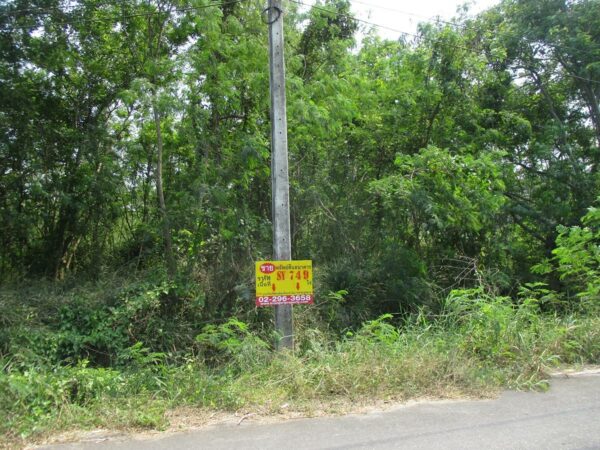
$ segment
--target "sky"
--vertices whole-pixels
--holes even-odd
[[[378,24],[386,27],[411,33],[415,33],[418,23],[439,17],[443,21],[457,15],[456,9],[468,2],[470,15],[474,15],[486,9],[499,3],[499,0],[462,0],[414,0],[410,1],[402,0],[351,0],[353,11],[357,18]],[[379,35],[384,38],[393,39],[400,37],[400,33],[384,28],[377,28]]]

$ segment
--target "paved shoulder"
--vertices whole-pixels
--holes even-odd
[[[73,444],[51,447],[62,450],[76,449],[207,449],[461,449],[600,449],[600,374],[553,379],[550,391],[544,393],[528,392],[506,392],[498,400],[426,403],[384,412],[339,417],[304,419],[268,425],[259,425],[245,422],[240,425],[218,426],[210,429],[173,435],[159,439],[138,441],[107,441],[97,444]]]

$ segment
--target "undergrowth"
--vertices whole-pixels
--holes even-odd
[[[0,430],[5,445],[15,445],[42,436],[48,432],[76,428],[161,428],[167,425],[166,410],[180,406],[230,411],[255,410],[265,413],[276,413],[285,407],[308,412],[338,402],[367,402],[377,399],[401,400],[418,397],[486,396],[503,387],[522,389],[545,389],[547,370],[560,365],[598,363],[600,359],[600,318],[591,311],[566,314],[542,313],[540,305],[548,300],[547,290],[523,289],[518,301],[492,295],[481,289],[452,291],[440,314],[433,316],[424,311],[402,320],[386,315],[364,323],[359,329],[338,335],[299,316],[296,352],[275,353],[271,346],[271,336],[241,320],[232,319],[220,324],[205,324],[199,328],[186,351],[157,351],[156,340],[152,346],[130,337],[134,330],[121,321],[123,310],[107,309],[97,315],[91,329],[108,336],[80,335],[65,317],[81,322],[82,317],[66,314],[64,304],[55,308],[63,326],[51,331],[49,319],[33,321],[35,309],[30,305],[15,313],[15,317],[29,317],[33,332],[26,336],[23,328],[6,316],[0,363]],[[128,345],[103,359],[85,358],[95,352],[80,352],[84,357],[77,358],[73,346],[85,340],[110,354],[110,345]],[[138,305],[124,301],[130,313],[151,321],[157,319]],[[150,297],[140,301],[144,305],[152,301],[155,291],[146,289]]]

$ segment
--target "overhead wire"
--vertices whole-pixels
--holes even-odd
[[[453,21],[443,20],[439,16],[427,16],[384,6],[377,5],[359,0],[350,0],[352,4],[359,4],[377,10],[394,12],[398,14],[420,18],[430,22],[434,22],[440,24],[444,24],[455,27],[459,29],[464,29],[468,27],[468,25],[464,23],[458,23]],[[581,53],[591,54],[594,51],[586,51],[582,49],[578,49],[561,44],[560,47],[567,50],[576,52],[580,54]],[[530,36],[529,31],[524,34]]]
[[[65,12],[70,13],[76,10],[74,8],[69,11],[61,10],[56,7],[52,8],[46,8],[38,7],[19,9],[15,9],[11,10],[5,6],[6,9],[3,12],[0,8],[0,17],[7,17],[21,15],[31,14],[31,13],[40,15],[49,14],[57,12]],[[105,3],[96,5],[98,7],[109,6],[113,4]]]
[[[293,3],[323,12],[377,28],[394,32],[404,36],[410,37],[418,41],[422,39],[422,35],[409,32],[356,17],[352,15],[335,11],[319,5],[307,3],[301,0],[287,0]],[[110,20],[112,22],[118,22],[126,19],[140,17],[150,17],[155,15],[164,14],[181,13],[205,9],[213,7],[225,6],[245,2],[250,0],[228,0],[197,6],[192,6],[162,11],[151,11],[115,16]],[[65,20],[58,22],[63,25],[70,25],[94,22],[105,23],[110,22],[107,18],[92,17],[88,18],[81,17],[77,20]],[[568,73],[564,73],[564,75],[577,79],[600,85],[600,81],[595,80]],[[6,17],[13,16],[29,10],[14,10],[0,15]],[[378,7],[379,8],[397,12],[401,14],[412,15],[418,17],[420,15],[385,7]],[[469,47],[453,44],[445,43],[449,47],[469,51],[473,51]],[[39,14],[50,14],[58,11],[57,9],[38,9]],[[367,6],[377,7],[361,0],[351,0],[355,2],[363,4]],[[448,21],[436,20],[438,22],[456,26],[457,24]],[[22,25],[17,28],[31,28],[33,25]],[[111,6],[109,3],[102,6]]]
[[[68,2],[68,8],[73,8],[69,10],[63,9],[58,9],[61,7],[47,8],[38,7],[32,8],[28,8],[13,10],[8,9],[4,11],[0,10],[0,17],[6,17],[30,13],[43,15],[44,14],[51,14],[57,12],[63,12],[70,13],[75,12],[80,5],[76,4],[71,5],[71,1]],[[123,5],[124,2],[114,1],[111,3],[108,2],[104,3],[96,3],[95,8],[110,6],[116,6]],[[192,7],[179,8],[183,10],[192,9],[202,9],[213,6],[215,4],[209,4]],[[128,6],[152,6],[148,3],[136,5],[129,4]],[[226,4],[230,2],[220,2],[217,4]],[[152,12],[148,12],[153,14],[160,13],[157,11]],[[237,1],[230,1],[233,3],[237,3]],[[145,12],[140,14],[146,14]]]
[[[192,6],[161,11],[151,11],[113,16],[111,20],[113,22],[131,18],[142,17],[150,17],[155,15],[177,13],[181,13],[205,9],[213,7],[225,6],[248,1],[250,0],[228,0],[226,1],[216,2],[198,6]],[[81,17],[76,20],[64,20],[59,22],[62,24],[78,24],[88,22],[110,22],[105,18],[91,17],[89,18]],[[58,12],[65,12],[57,9],[45,9],[41,10],[36,10],[39,14],[31,18],[39,18],[43,15],[52,14]],[[8,17],[17,15],[18,13],[27,10],[18,10],[16,11],[11,11],[8,13],[0,14],[0,17]],[[77,10],[65,11],[69,13],[75,12]],[[111,4],[105,4],[101,6],[112,6]]]
[[[349,19],[359,23],[362,23],[379,28],[389,30],[403,35],[412,37],[418,40],[420,40],[423,36],[379,24],[355,17],[349,14],[337,12],[318,5],[312,5],[300,0],[288,0],[291,2],[318,10],[324,12]],[[600,85],[600,81],[587,78],[564,72],[563,74],[569,77]],[[445,44],[449,47],[468,51],[472,51],[473,49],[467,47],[454,44]]]
[[[429,16],[423,15],[401,10],[395,8],[391,8],[386,6],[376,5],[366,2],[359,0],[350,0],[354,4],[358,4],[372,8],[380,10],[393,12],[407,16],[410,16],[418,18],[445,24],[455,26],[459,28],[464,28],[464,25],[457,23],[440,19],[439,16]]]
[[[288,0],[291,2],[303,6],[309,7],[316,10],[326,12],[337,16],[346,18],[352,20],[356,22],[362,23],[382,29],[385,29],[389,31],[396,32],[403,35],[408,36],[419,39],[420,37],[419,35],[401,30],[366,20],[357,18],[350,14],[340,13],[315,4],[311,4],[304,2],[300,0]]]
[[[129,18],[153,16],[153,15],[164,14],[168,12],[186,12],[204,9],[215,6],[225,6],[231,4],[240,3],[249,0],[228,0],[230,1],[217,2],[200,6],[194,6],[182,8],[176,8],[169,11],[151,11],[139,13],[116,16],[114,18],[115,21]],[[42,15],[50,14],[63,11],[55,9],[34,9],[27,9],[8,11],[0,13],[0,17],[9,17],[31,12],[38,16],[33,18],[38,18]],[[399,33],[410,37],[419,38],[419,35],[401,30],[354,17],[350,15],[346,15],[349,19],[357,21],[377,28]],[[70,20],[61,21],[62,24],[75,24],[84,21],[106,22],[106,18],[80,18],[80,21]],[[288,0],[294,3],[335,14],[335,12],[323,7],[317,5],[313,5],[296,0]],[[102,6],[111,6],[109,3]],[[75,10],[66,12],[74,12]]]
[[[43,14],[55,12],[58,10],[55,8],[46,8],[36,7],[10,10],[6,4],[5,6],[6,10],[1,12],[0,13],[0,17],[4,16],[5,17],[25,14],[34,13],[39,13]],[[103,4],[99,6],[104,6]]]

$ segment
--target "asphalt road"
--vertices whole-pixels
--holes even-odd
[[[165,449],[367,449],[600,449],[600,373],[596,373],[553,379],[549,392],[506,392],[497,400],[422,403],[381,412],[346,416],[295,420],[273,424],[253,424],[249,419],[240,424],[222,425],[198,431],[178,433],[158,438],[139,440],[108,439],[98,443],[89,442],[46,447],[58,450],[79,449],[91,450],[120,449],[134,450]]]

